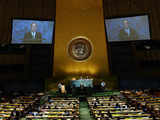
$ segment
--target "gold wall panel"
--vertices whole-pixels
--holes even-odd
[[[96,75],[108,75],[109,73],[108,55],[107,50],[107,46],[105,34],[104,18],[103,13],[103,4],[102,0],[57,0],[56,3],[56,17],[55,36],[54,53],[53,76],[59,76],[63,75],[64,76],[81,74],[85,73],[86,74],[98,76]],[[83,61],[77,61],[70,57],[68,53],[68,46],[70,42],[73,38],[77,37],[80,36],[86,37],[91,43],[92,45],[92,54],[87,60]]]

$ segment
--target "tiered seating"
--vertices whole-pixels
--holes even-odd
[[[127,100],[121,95],[119,96],[114,96],[96,97],[89,97],[88,99],[88,103],[91,110],[91,114],[93,115],[95,119],[100,120],[132,120],[152,120],[151,115],[152,114],[146,113],[144,111],[133,106],[128,104]]]
[[[0,119],[3,120],[17,119],[17,120],[24,116],[28,111],[32,109],[33,106],[34,108],[35,102],[36,104],[39,99],[39,97],[32,94],[33,95],[27,96],[22,96],[16,97],[11,100],[7,99],[4,96],[2,99],[0,105]]]
[[[139,91],[137,92],[130,92],[132,91],[128,92],[130,91],[126,92],[127,91],[123,92],[130,101],[132,101],[132,103],[133,103],[138,107],[144,110],[145,111],[146,111],[150,112],[155,119],[160,119],[160,97],[158,96],[156,96],[148,92]]]
[[[39,107],[38,111],[33,111],[29,113],[26,117],[28,119],[39,119],[44,120],[44,119],[61,120],[79,120],[79,100],[76,98],[53,98],[49,99],[46,103]]]

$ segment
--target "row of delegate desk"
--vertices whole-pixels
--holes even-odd
[[[25,115],[26,112],[28,112],[29,108],[33,105],[39,100],[39,96],[33,95],[34,94],[27,96],[21,96],[13,98],[11,101],[1,101],[0,104],[0,120],[7,120],[14,119],[18,120],[19,119],[24,115]]]
[[[55,120],[79,120],[79,99],[77,98],[52,98],[50,99],[44,104],[40,106],[38,111],[33,111],[29,113],[26,117],[27,120],[42,120],[46,119]]]
[[[142,110],[141,109],[137,109],[133,106],[132,105],[128,105],[126,100],[122,95],[118,96],[117,94],[117,96],[113,96],[97,97],[89,97],[88,100],[89,107],[91,111],[91,114],[95,119],[100,120],[151,120],[153,119],[150,113],[146,113]]]
[[[154,115],[155,119],[159,120],[160,118],[160,97],[155,95],[148,92],[138,91],[140,92],[125,91],[122,93],[131,101],[142,108],[146,108],[146,111],[148,111]]]

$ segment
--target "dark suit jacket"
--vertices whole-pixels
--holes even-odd
[[[119,40],[123,40],[121,41],[126,40],[137,40],[139,37],[137,33],[134,29],[130,28],[130,35],[128,37],[128,35],[125,31],[124,29],[121,29],[119,33]]]
[[[30,42],[28,41],[37,42],[42,42],[42,34],[40,32],[36,32],[35,38],[34,39],[31,33],[32,32],[27,32],[26,34],[25,32],[24,38],[24,42],[28,42],[26,41]]]

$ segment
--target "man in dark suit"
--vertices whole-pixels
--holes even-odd
[[[39,32],[37,32],[37,24],[36,23],[32,23],[31,25],[31,29],[30,32],[25,33],[24,38],[24,42],[42,42],[42,34]]]
[[[139,37],[137,33],[133,28],[129,27],[128,21],[126,20],[124,20],[123,23],[124,24],[124,28],[120,30],[119,35],[119,40],[125,41],[126,40],[137,40]]]

